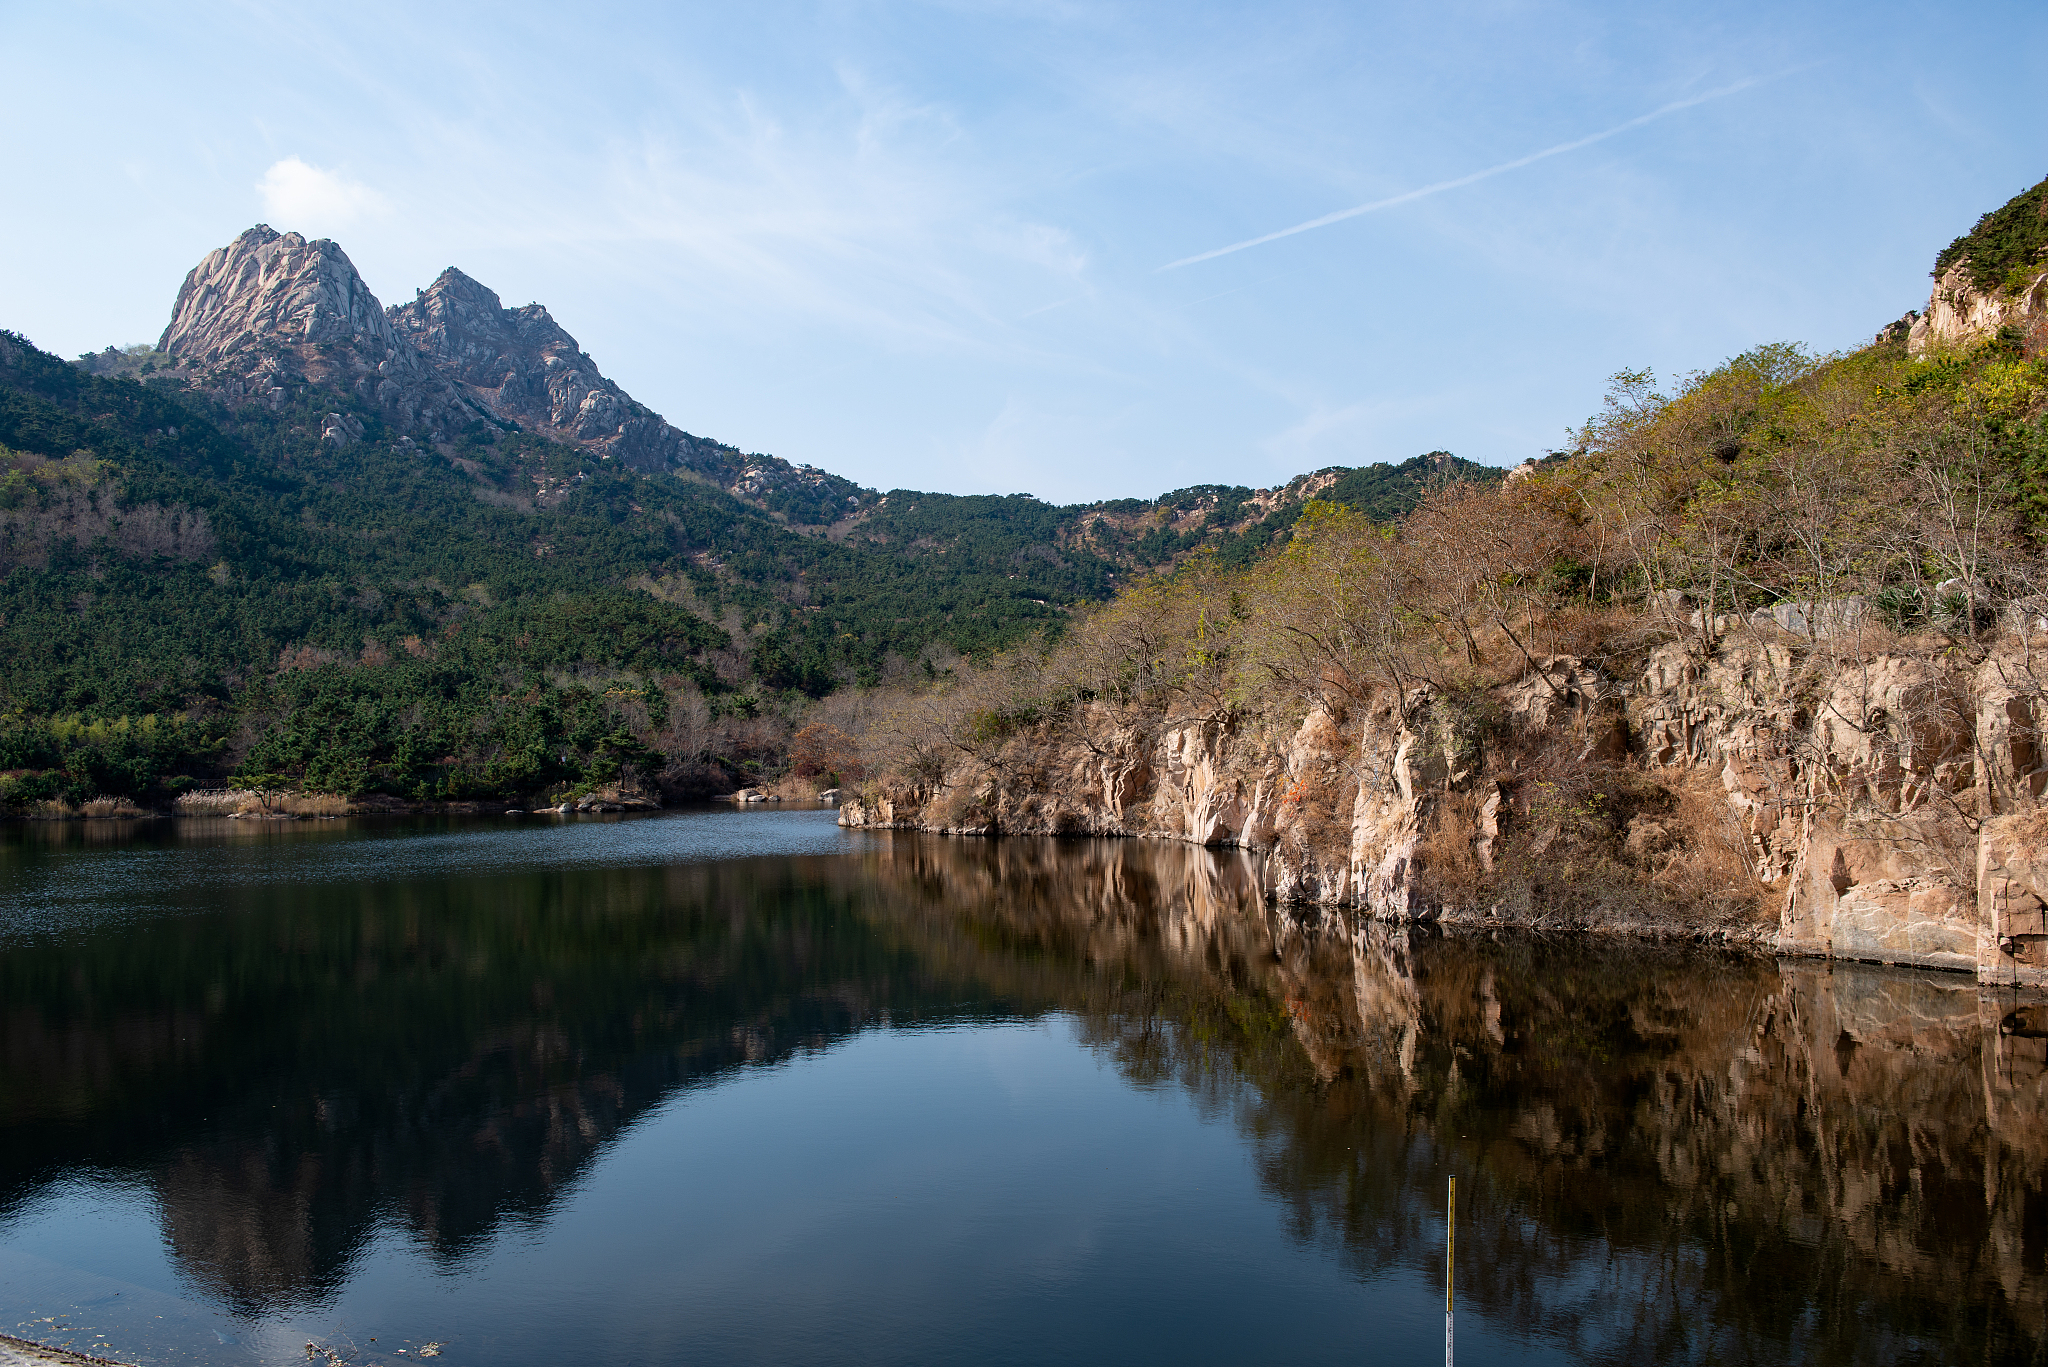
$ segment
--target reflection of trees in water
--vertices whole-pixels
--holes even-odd
[[[1363,1278],[1401,1270],[1430,1278],[1441,1256],[1443,1173],[1461,1171],[1461,1275],[1469,1305],[1509,1331],[1612,1361],[1895,1361],[1915,1356],[2028,1360],[2048,1345],[2048,1172],[2048,1007],[2016,1005],[1960,976],[1734,955],[1626,941],[1443,937],[1263,908],[1230,860],[1135,844],[1057,853],[1012,841],[971,844],[959,855],[911,846],[897,860],[926,862],[963,916],[1002,924],[1012,943],[1048,943],[1099,967],[1068,995],[1089,1039],[1138,1083],[1176,1082],[1245,1131],[1266,1186],[1299,1237],[1336,1247]],[[1026,903],[1012,889],[1052,881],[1032,860],[1066,867],[1067,890]]]
[[[1298,1237],[1337,1249],[1360,1276],[1435,1274],[1445,1165],[1464,1174],[1460,1248],[1467,1303],[1505,1328],[1620,1360],[1886,1360],[1927,1339],[1938,1356],[2025,1357],[2043,1342],[2047,1221],[2041,1022],[1979,997],[1968,980],[1589,941],[1456,940],[1267,912],[1242,857],[1131,842],[950,841],[902,835],[865,860],[768,860],[656,870],[559,871],[378,889],[314,888],[287,909],[220,892],[224,910],[0,958],[0,1111],[9,1139],[0,1213],[78,1164],[151,1177],[181,1266],[222,1299],[247,1307],[318,1297],[335,1284],[377,1220],[399,1219],[442,1258],[459,1259],[507,1218],[537,1218],[611,1137],[675,1091],[881,1023],[1064,1009],[1134,1083],[1184,1087],[1205,1112],[1233,1119]]]
[[[657,870],[593,870],[383,888],[309,888],[294,906],[238,905],[234,888],[221,890],[226,912],[164,920],[61,947],[13,949],[0,962],[5,1029],[0,1077],[9,1159],[0,1174],[0,1216],[52,1178],[82,1166],[150,1175],[179,1264],[212,1293],[244,1308],[320,1295],[333,1286],[377,1219],[399,1218],[441,1259],[460,1259],[508,1216],[537,1216],[613,1134],[678,1089],[834,1041],[867,1024],[950,1013],[959,1001],[991,995],[878,928],[857,874],[830,861],[763,861]]]
[[[1739,957],[1603,941],[1454,941],[1378,927],[1304,934],[1281,914],[1267,991],[1284,1003],[1314,1080],[1254,1063],[1242,1070],[1262,1177],[1300,1237],[1332,1243],[1363,1277],[1405,1267],[1427,1277],[1442,1255],[1441,1196],[1447,1164],[1461,1172],[1461,1277],[1467,1303],[1518,1336],[1539,1336],[1586,1356],[1615,1361],[1895,1361],[1914,1356],[2031,1360],[2048,1342],[2048,1203],[2044,1203],[2048,1068],[2010,1009],[1958,976]],[[1097,1026],[1107,1036],[1158,1037],[1160,1027],[1107,1012]],[[1206,1049],[1191,1049],[1179,1072],[1195,1086],[1217,1076]]]

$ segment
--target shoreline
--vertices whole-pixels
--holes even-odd
[[[0,1367],[135,1367],[135,1364],[97,1356],[80,1351],[0,1333]]]
[[[262,821],[323,820],[355,816],[436,815],[471,816],[523,816],[652,812],[699,804],[791,809],[838,808],[843,795],[837,788],[800,796],[748,786],[724,793],[659,794],[610,787],[549,802],[517,795],[488,798],[416,801],[379,794],[360,798],[256,789],[211,790],[177,798],[168,806],[143,806],[127,798],[97,799],[75,809],[66,804],[57,810],[0,810],[0,824],[58,824],[76,822],[146,822],[177,819],[229,819]]]
[[[1497,931],[1550,935],[1604,935],[1649,942],[1681,944],[1767,955],[1775,959],[1844,963],[1966,976],[1980,988],[2041,998],[2048,995],[2048,987],[2033,983],[1986,978],[1972,966],[1952,962],[1833,953],[1806,940],[1787,943],[1780,926],[1765,922],[1715,927],[1660,923],[1648,920],[1589,922],[1548,914],[1532,919],[1464,908],[1425,909],[1403,917],[1377,915],[1353,902],[1284,896],[1268,884],[1259,889],[1268,908],[1296,913],[1307,912],[1392,927],[1430,927],[1463,934]],[[848,821],[845,816],[859,805],[842,806],[840,824],[850,830],[902,832],[948,838],[1055,840],[1138,840],[1220,851],[1236,851],[1263,863],[1273,848],[1230,843],[1208,844],[1158,832],[1010,832],[980,828],[939,828],[898,821]]]
[[[520,799],[430,801],[420,802],[397,799],[351,800],[342,810],[307,812],[261,810],[241,811],[187,811],[132,807],[112,813],[72,812],[0,812],[0,825],[31,826],[58,826],[95,823],[141,825],[167,821],[232,820],[258,823],[338,820],[365,817],[426,816],[471,816],[480,817],[650,814],[715,806],[751,810],[832,810],[840,804],[820,798],[741,798],[737,792],[677,798],[668,802],[645,798],[581,800],[532,807],[514,806]]]

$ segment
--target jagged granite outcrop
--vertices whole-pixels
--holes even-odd
[[[1939,653],[1840,656],[1826,643],[1763,630],[1705,652],[1690,638],[1656,648],[1635,678],[1613,679],[1585,660],[1553,656],[1489,695],[1490,729],[1462,727],[1449,700],[1423,685],[1338,718],[1320,707],[1283,732],[1231,717],[1140,725],[1097,703],[1011,739],[995,754],[957,760],[938,778],[880,783],[841,809],[841,824],[977,833],[1143,836],[1254,850],[1266,894],[1279,901],[1356,908],[1375,920],[1487,920],[1498,913],[1484,891],[1506,833],[1518,825],[1538,858],[1559,819],[1518,756],[1538,751],[1632,775],[1694,798],[1614,832],[1650,884],[1662,851],[1721,838],[1737,849],[1765,919],[1660,924],[1653,904],[1636,927],[1766,940],[1789,952],[1972,971],[2000,983],[2048,985],[2048,860],[2031,852],[2048,846],[2048,754],[2039,741],[2048,710],[2030,666],[2042,646],[2009,639],[1974,663]],[[1475,869],[1479,895],[1449,901],[1424,873],[1431,860]],[[1441,830],[1457,830],[1460,849],[1443,848]]]
[[[506,309],[496,293],[451,266],[411,302],[387,310],[388,324],[438,372],[498,418],[644,471],[689,468],[728,485],[741,476],[747,459],[731,448],[682,432],[639,403],[600,372],[594,362],[539,303]]]
[[[507,423],[648,473],[688,471],[741,498],[774,507],[786,503],[797,519],[831,521],[873,499],[873,492],[821,470],[738,449],[679,430],[610,381],[540,303],[506,309],[494,292],[452,266],[412,301],[386,310],[337,244],[257,225],[203,259],[186,277],[158,346],[173,374],[233,408],[256,402],[279,408],[311,387],[348,393],[382,416],[395,433],[434,443],[480,420]],[[322,417],[322,438],[341,445],[363,438],[362,422],[343,410]]]
[[[1911,321],[1907,334],[1908,354],[1921,359],[1944,350],[1964,348],[1992,338],[2008,325],[2021,328],[2029,354],[2037,354],[2048,341],[2048,270],[2039,271],[2017,289],[1982,289],[1972,280],[1968,258],[1954,262],[1936,278],[1926,309]]]
[[[190,383],[232,407],[255,402],[280,408],[310,385],[350,393],[383,415],[396,430],[433,440],[485,415],[394,331],[381,306],[339,245],[257,225],[208,255],[186,276],[157,349],[184,366]],[[327,439],[345,443],[360,435],[337,413],[323,429]]]
[[[1980,217],[1970,231],[1957,238],[1937,255],[1934,268],[1935,283],[1925,312],[1907,317],[1909,354],[1921,359],[1942,351],[1966,349],[2002,333],[2030,358],[2048,352],[2048,178]],[[1885,333],[1895,336],[1899,323]]]

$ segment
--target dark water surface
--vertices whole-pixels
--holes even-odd
[[[1441,1359],[1445,1177],[1459,1176],[1459,1358],[1470,1363],[2048,1363],[2048,1009],[1956,976],[1607,943],[1404,933],[1265,909],[1242,857],[1136,843],[981,841],[841,833],[826,813],[714,812],[630,820],[19,827],[0,832],[0,1329],[146,1363],[304,1363],[309,1340],[365,1363],[522,1364],[1212,1362],[1431,1363]]]

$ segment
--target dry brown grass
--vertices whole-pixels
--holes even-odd
[[[959,780],[940,788],[932,794],[924,809],[923,818],[929,825],[942,829],[983,829],[990,824],[995,814],[990,799],[994,795],[986,773],[965,772],[955,777]]]
[[[1637,609],[1619,603],[1599,604],[1566,604],[1539,616],[1535,639],[1550,653],[1592,658],[1611,648],[1614,639],[1642,625],[1643,616]]]
[[[1727,914],[1761,917],[1766,887],[1758,881],[1751,857],[1750,842],[1738,813],[1731,807],[1717,780],[1709,775],[1693,775],[1671,789],[1676,800],[1667,820],[1678,841],[1659,857],[1653,878],[1680,902],[1697,907],[1721,907]]]
[[[126,798],[101,796],[75,805],[61,798],[46,799],[29,803],[23,808],[22,815],[31,820],[116,819],[146,818],[152,814]]]
[[[1478,859],[1481,808],[1494,787],[1487,781],[1437,798],[1417,849],[1418,883],[1427,898],[1448,913],[1479,911],[1537,924],[1626,926],[1647,924],[1704,934],[1758,923],[1764,891],[1750,865],[1747,834],[1712,776],[1645,772],[1628,758],[1600,761],[1580,758],[1582,743],[1574,727],[1496,733],[1487,753],[1486,776],[1501,783],[1508,800],[1502,804],[1490,872]]]
[[[1351,815],[1356,799],[1358,783],[1332,763],[1315,763],[1306,766],[1289,780],[1281,791],[1279,806],[1282,820],[1293,826],[1299,837],[1311,849],[1341,850],[1348,847]]]
[[[353,809],[347,798],[333,794],[284,792],[271,790],[227,789],[188,793],[175,800],[174,809],[178,815],[255,818],[336,817],[348,814]]]
[[[756,785],[762,787],[774,797],[785,803],[815,804],[819,793],[830,786],[823,775],[801,777],[790,773],[770,784]],[[841,784],[842,791],[851,791],[851,785]]]
[[[249,795],[248,790],[208,790],[184,793],[174,800],[173,809],[178,816],[227,816],[237,811],[241,800]]]
[[[151,814],[124,797],[98,797],[82,803],[78,813],[85,818],[114,819],[129,819],[145,817]]]
[[[1446,794],[1435,803],[1416,851],[1416,882],[1427,900],[1437,906],[1464,907],[1479,904],[1488,876],[1480,861],[1476,844],[1480,837],[1480,809],[1494,785],[1486,784],[1483,792],[1463,791]]]

